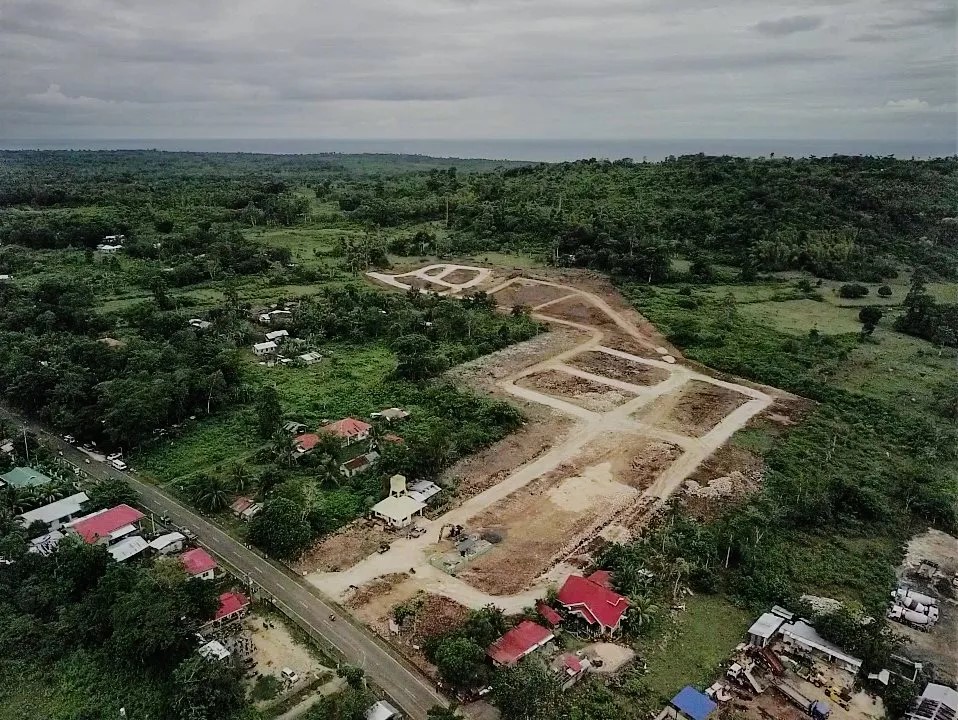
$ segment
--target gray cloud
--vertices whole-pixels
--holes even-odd
[[[756,23],[753,28],[760,34],[771,37],[780,37],[802,32],[806,32],[820,28],[825,20],[820,16],[797,15],[774,20],[767,20]]]
[[[731,0],[692,0],[679,6],[660,0],[356,0],[344,4],[291,0],[265,5],[259,0],[82,0],[0,0],[0,137],[288,137],[753,137],[952,138],[955,107],[954,33],[943,27],[950,6],[939,0]]]

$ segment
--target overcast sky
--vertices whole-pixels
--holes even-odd
[[[954,140],[956,133],[956,0],[443,0],[0,0],[0,138],[800,138]]]

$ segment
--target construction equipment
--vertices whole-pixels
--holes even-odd
[[[776,689],[797,707],[807,714],[815,720],[827,720],[831,713],[831,709],[827,702],[817,700],[813,700],[807,697],[795,688],[787,683],[780,680],[773,683],[772,686]]]
[[[839,688],[833,685],[826,689],[826,696],[840,707],[847,710],[849,708],[851,697],[851,692],[846,688]]]

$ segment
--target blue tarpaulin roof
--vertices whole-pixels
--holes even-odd
[[[672,699],[671,704],[677,709],[692,720],[705,720],[717,707],[716,703],[709,698],[704,694],[691,686],[686,686]]]

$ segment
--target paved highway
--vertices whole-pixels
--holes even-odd
[[[88,456],[36,424],[28,421],[4,408],[0,408],[0,413],[18,424],[25,423],[30,430],[94,477],[116,476],[125,479],[138,495],[143,506],[157,515],[168,516],[173,524],[191,530],[204,546],[268,593],[285,613],[310,629],[338,651],[349,663],[364,669],[368,677],[388,694],[412,720],[425,720],[429,707],[448,704],[434,689],[428,680],[393,654],[380,640],[364,629],[356,626],[314,588],[304,583],[283,566],[266,559],[255,551],[247,548],[218,527],[151,484],[143,482],[104,463],[94,461],[87,465],[83,464]]]

